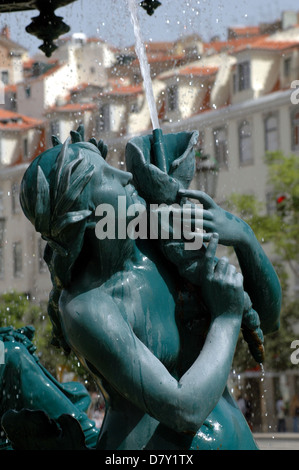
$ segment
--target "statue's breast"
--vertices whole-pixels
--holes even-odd
[[[170,369],[175,365],[179,355],[180,347],[180,339],[175,317],[176,307],[175,300],[171,294],[168,287],[162,280],[150,275],[144,276],[143,272],[122,272],[118,279],[113,285],[105,286],[117,304],[124,318],[131,326],[135,334],[161,361],[166,367]]]

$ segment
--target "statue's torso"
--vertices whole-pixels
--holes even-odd
[[[90,302],[98,301],[99,291],[112,298],[124,318],[130,325],[135,334],[165,366],[173,376],[177,378],[185,372],[198,355],[203,344],[208,322],[205,316],[207,312],[201,311],[196,292],[191,291],[183,294],[176,289],[175,281],[165,278],[155,266],[150,263],[130,270],[119,272],[100,286],[88,292]],[[105,394],[109,396],[111,405],[107,411],[100,437],[99,447],[107,449],[172,449],[207,448],[220,446],[223,439],[223,429],[232,428],[231,421],[241,420],[241,426],[251,442],[251,435],[243,418],[230,397],[226,396],[220,399],[219,403],[206,423],[201,428],[195,437],[178,434],[141,411],[122,396],[102,378],[99,370],[98,375]]]

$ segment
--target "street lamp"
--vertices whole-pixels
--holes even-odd
[[[208,154],[203,154],[201,150],[196,152],[196,178],[195,182],[197,189],[203,191],[213,198],[216,193],[217,180],[219,167],[216,159],[212,157]]]
[[[63,18],[55,15],[55,11],[56,9],[67,5],[76,1],[77,0],[13,0],[15,1],[0,0],[0,13],[7,12],[14,12],[30,10],[39,10],[39,16],[32,18],[32,23],[25,28],[28,33],[33,35],[42,40],[44,42],[40,47],[47,57],[50,57],[53,51],[57,48],[53,41],[63,34],[69,31],[70,27],[63,22]]]
[[[144,1],[140,2],[140,6],[145,9],[148,14],[148,15],[152,16],[155,11],[155,9],[159,7],[161,4],[162,3],[157,0],[142,0]]]

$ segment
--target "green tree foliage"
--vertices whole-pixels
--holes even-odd
[[[47,307],[46,303],[38,305],[32,302],[26,294],[13,291],[0,295],[0,327],[6,327],[11,326],[17,329],[29,325],[35,326],[35,333],[33,342],[36,347],[36,354],[45,368],[55,377],[57,377],[58,368],[61,367],[70,371],[74,372],[76,377],[86,384],[93,384],[93,380],[88,376],[79,364],[77,359],[73,354],[66,356],[62,350],[58,349],[51,345],[52,333],[52,326],[47,313]]]
[[[295,324],[299,324],[299,300],[295,293],[290,290],[289,283],[291,272],[297,279],[299,274],[299,170],[299,155],[286,156],[281,152],[273,152],[266,155],[265,161],[268,167],[268,183],[272,190],[273,197],[272,202],[272,210],[268,211],[264,204],[253,195],[239,194],[233,194],[229,201],[229,209],[236,212],[251,226],[260,242],[265,248],[271,259],[280,279],[283,293],[281,316],[281,323],[279,331],[265,337],[266,360],[265,367],[269,370],[285,370],[295,367],[290,360],[291,350],[290,346],[293,340],[297,339],[293,328]],[[247,346],[240,337],[235,358],[235,365],[244,369],[254,367],[254,362],[248,357]]]
[[[51,337],[51,326],[47,316],[46,305],[38,305],[32,302],[26,294],[13,291],[0,295],[0,326],[3,327],[11,326],[17,329],[29,325],[35,326],[35,333],[33,342],[37,349],[36,354],[39,356],[42,363],[53,375],[56,371],[57,360],[61,359],[58,357],[56,351],[52,351],[53,348],[50,347]]]

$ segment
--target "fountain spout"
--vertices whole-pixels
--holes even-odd
[[[163,137],[162,129],[158,128],[153,130],[153,152],[155,159],[155,163],[158,168],[163,171],[163,172],[168,173],[168,160]]]

